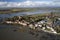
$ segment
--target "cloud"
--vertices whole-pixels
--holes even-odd
[[[0,7],[38,7],[51,6],[59,6],[60,4],[60,2],[56,2],[50,1],[51,2],[45,1],[27,1],[23,2],[0,2]]]

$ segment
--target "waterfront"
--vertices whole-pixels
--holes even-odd
[[[60,40],[60,1],[58,0],[0,0],[0,40]]]
[[[35,31],[31,33],[29,27],[25,27],[20,25],[11,24],[13,25],[7,24],[0,24],[0,40],[60,40],[60,35],[56,35],[56,34],[42,31],[42,30],[38,32],[35,32]],[[40,13],[41,15],[41,12],[44,13],[51,13],[52,9],[51,11],[41,11],[42,10],[35,12],[22,12],[18,13],[6,14],[0,14],[0,18],[4,18],[2,19],[7,18],[8,18],[16,16],[22,16],[26,15],[39,14]],[[24,28],[21,28],[22,27]]]

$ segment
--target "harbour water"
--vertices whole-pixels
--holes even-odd
[[[33,35],[29,33],[29,28],[24,28],[24,30],[22,31],[20,31],[20,26],[21,27],[23,26],[17,25],[10,25],[4,24],[0,24],[0,40],[60,40],[60,35],[56,35],[47,33],[42,31],[35,33],[39,35],[40,36]],[[0,14],[0,19],[2,19],[15,16],[20,16],[29,15],[42,13],[49,13],[53,10],[37,10],[39,11],[29,12],[25,12],[13,13],[4,14]],[[58,10],[57,10],[58,13],[60,11]],[[19,30],[19,31],[15,31],[18,30]],[[55,11],[55,12],[56,12],[56,11]]]
[[[60,35],[56,35],[52,33],[51,34],[46,32],[40,31],[41,32],[36,32],[32,34],[29,32],[29,28],[24,28],[22,32],[20,29],[20,27],[23,27],[19,25],[8,25],[6,24],[2,25],[1,23],[0,28],[0,40],[60,40]],[[16,30],[17,30],[17,31],[16,32]],[[37,36],[37,34],[38,34],[38,35]]]

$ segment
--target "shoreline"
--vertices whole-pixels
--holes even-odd
[[[39,30],[39,33],[41,31],[45,32],[46,33],[54,34],[54,35],[60,35],[60,33],[54,33],[46,30],[43,30],[41,29]],[[6,25],[20,25],[20,24],[6,24]],[[3,25],[3,23],[0,23],[1,24]],[[21,25],[22,26],[24,27],[23,25]],[[35,29],[32,29],[35,30]],[[4,23],[5,24],[5,23]]]
[[[30,23],[29,25],[22,23],[21,25],[21,22],[17,23],[16,21],[15,23],[13,22],[11,23],[1,23],[4,24],[15,25],[20,25],[25,27],[29,26],[28,27],[34,30],[36,30],[35,27],[31,27],[34,25],[30,26],[29,27]],[[41,30],[37,29],[37,31],[42,31],[48,33],[55,34],[56,35],[60,35],[60,33],[54,33],[46,30],[40,29]]]
[[[60,31],[60,30],[56,31],[58,30],[55,30],[58,28],[54,29],[56,28],[53,28],[52,23],[53,19],[52,19],[54,16],[55,20],[54,21],[57,19],[57,21],[55,23],[59,20],[59,17],[56,16],[58,15],[53,15],[53,12],[50,13],[52,14],[45,14],[47,15],[43,14],[44,15],[40,14],[34,15],[22,16],[15,16],[11,18],[8,18],[3,21],[2,20],[2,24],[16,24],[21,25],[25,27],[26,26],[27,28],[27,26],[31,29],[36,30],[37,28],[39,32],[40,28],[42,30],[45,32],[54,33],[55,34],[59,34],[60,32],[57,31],[59,31]],[[56,25],[55,27],[57,27]],[[58,26],[59,26],[59,25],[58,24]],[[57,17],[57,18],[56,18],[56,17]]]

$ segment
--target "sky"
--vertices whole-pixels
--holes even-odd
[[[27,0],[0,0],[1,1],[6,2],[4,1],[11,2],[18,2],[29,1]],[[31,1],[60,1],[60,0],[28,0]]]
[[[48,6],[53,7],[51,6],[55,7],[53,6],[60,7],[60,0],[0,0],[0,7],[50,7]]]

